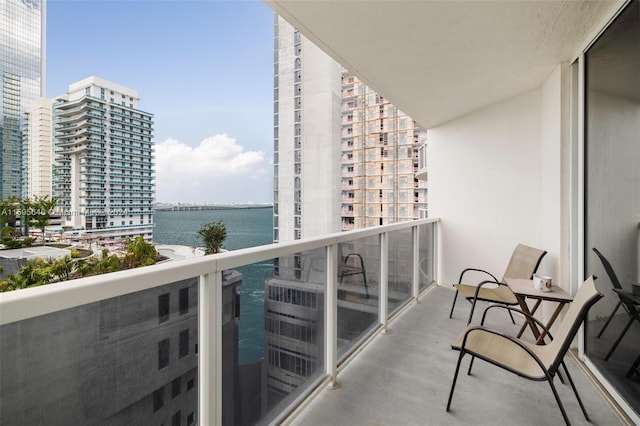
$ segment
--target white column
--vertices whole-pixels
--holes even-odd
[[[326,256],[327,262],[326,266],[327,276],[326,275],[327,282],[325,298],[325,372],[330,378],[329,387],[338,387],[337,374],[337,276],[338,248],[336,244],[325,247],[327,248]]]
[[[380,234],[380,282],[379,295],[380,299],[379,310],[379,320],[384,333],[388,333],[387,326],[388,302],[388,235],[387,232]]]
[[[413,226],[412,229],[412,236],[413,258],[412,288],[412,296],[417,304],[418,298],[420,282],[420,272],[419,265],[420,267],[419,246],[419,226]]]
[[[199,276],[199,302],[198,331],[199,335],[198,344],[199,351],[198,356],[199,404],[198,409],[199,416],[197,424],[206,425],[222,425],[222,419],[222,291],[222,272],[218,272]]]

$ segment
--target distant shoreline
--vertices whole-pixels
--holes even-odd
[[[251,209],[268,209],[273,208],[273,205],[163,205],[159,206],[154,206],[155,211],[192,211],[215,210],[228,210]]]

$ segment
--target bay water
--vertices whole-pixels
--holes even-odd
[[[155,212],[154,243],[190,246],[204,246],[197,232],[204,224],[223,220],[227,230],[227,237],[223,244],[223,249],[234,250],[263,245],[272,243],[273,211],[271,207],[243,208],[221,210],[173,211],[159,210]],[[241,364],[256,361],[263,357],[264,349],[264,282],[273,275],[273,263],[268,261],[236,268],[243,276],[243,284],[239,287],[240,299],[239,353]]]

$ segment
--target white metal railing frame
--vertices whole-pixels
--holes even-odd
[[[79,306],[154,288],[189,278],[199,277],[198,318],[199,349],[198,370],[199,397],[198,424],[221,424],[222,414],[222,271],[242,266],[324,247],[327,255],[327,281],[325,303],[325,376],[319,381],[328,380],[331,385],[337,385],[338,360],[337,353],[337,286],[338,244],[354,240],[379,235],[381,245],[379,326],[385,332],[389,315],[386,297],[388,246],[388,233],[399,230],[412,229],[413,260],[413,282],[411,299],[417,300],[419,290],[418,263],[418,235],[420,226],[434,223],[433,243],[434,269],[436,264],[437,217],[343,232],[318,237],[255,247],[191,259],[178,260],[147,267],[88,277],[65,282],[4,293],[0,293],[0,325],[11,323]]]

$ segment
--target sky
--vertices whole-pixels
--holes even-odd
[[[46,97],[52,98],[66,93],[70,84],[93,75],[136,90],[140,99],[138,108],[154,115],[156,202],[211,203],[270,203],[273,199],[273,12],[263,2],[255,0],[231,1],[198,0],[47,0]]]

